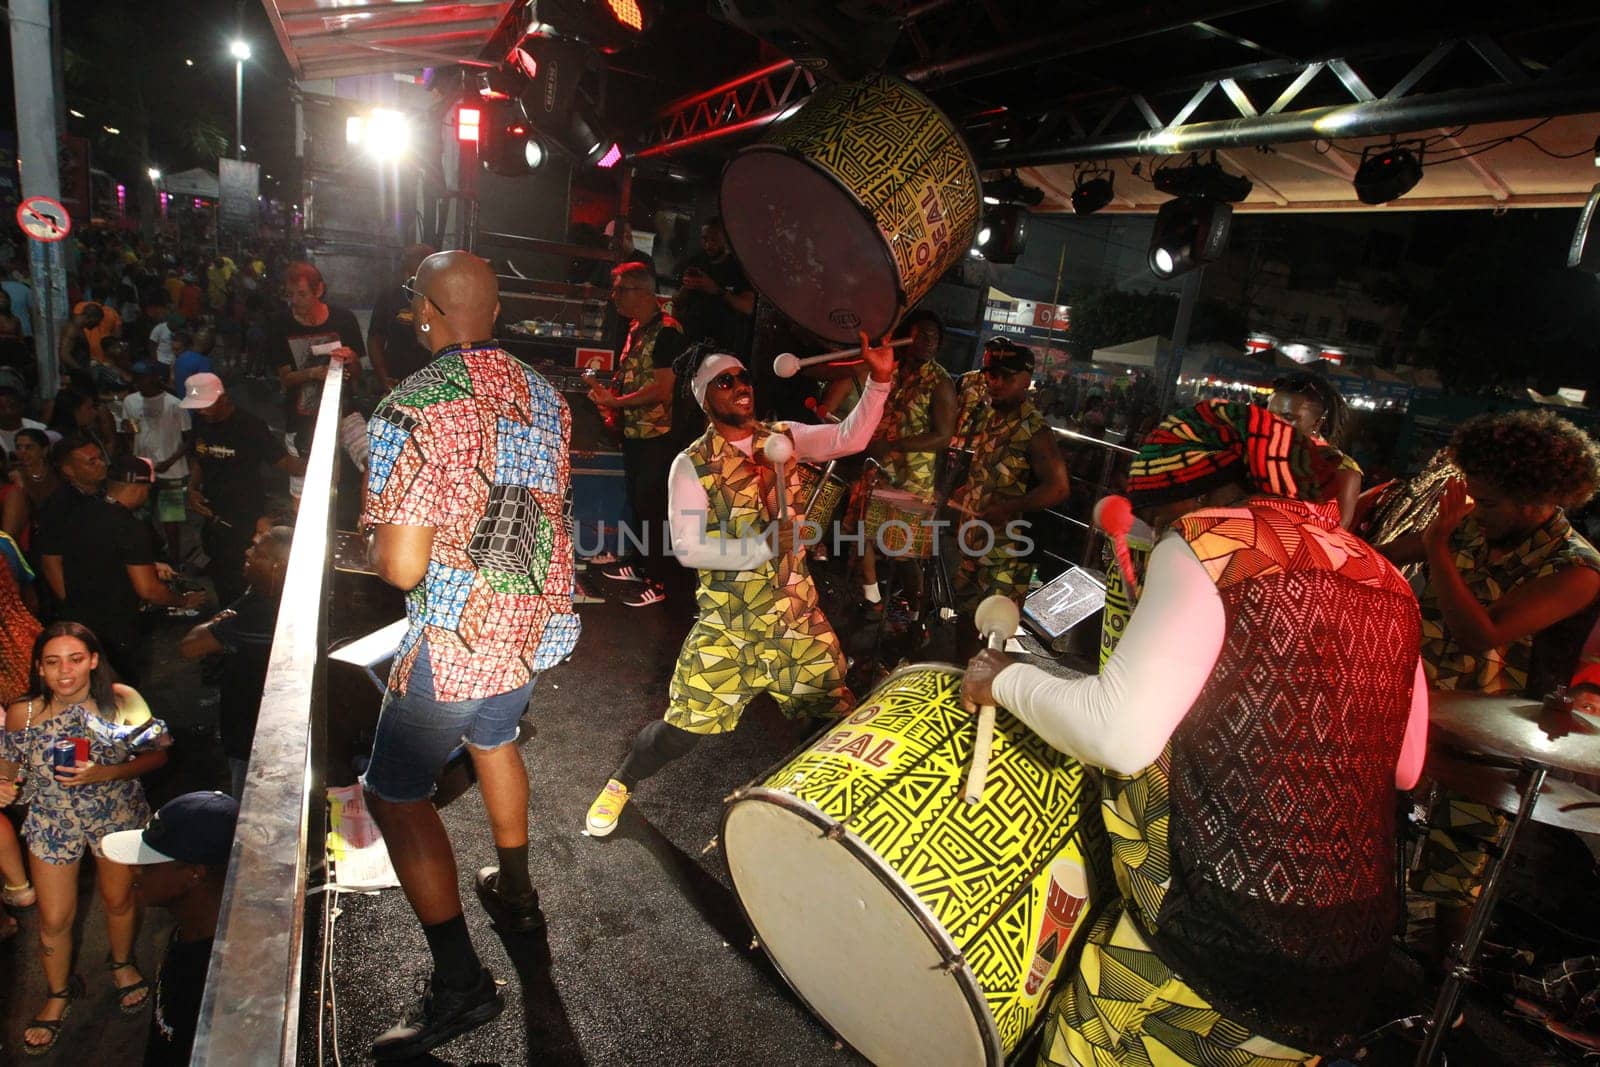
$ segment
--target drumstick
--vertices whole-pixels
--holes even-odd
[[[1140,594],[1140,585],[1128,543],[1128,536],[1132,528],[1133,518],[1131,502],[1125,497],[1118,495],[1108,495],[1095,503],[1092,514],[1092,522],[1111,536],[1114,555],[1132,597],[1137,598]]]
[[[786,480],[786,466],[793,456],[793,443],[787,435],[782,433],[772,433],[766,440],[763,447],[766,457],[775,470],[776,480],[777,520],[782,521],[788,518],[788,510]]]
[[[796,357],[793,353],[780,353],[774,360],[773,369],[776,376],[782,378],[791,378],[802,368],[810,365],[838,360],[845,357],[861,355],[862,350],[859,346],[820,354],[803,358]],[[912,338],[908,337],[890,341],[879,347],[895,348],[911,344]]]
[[[813,396],[806,399],[805,406],[825,422],[837,424],[841,421],[839,417],[831,413],[823,412],[820,404],[817,398]]]
[[[979,604],[974,616],[975,625],[991,650],[1002,650],[1005,642],[1015,631],[1020,619],[1020,612],[1015,603],[1007,597],[995,593]],[[969,805],[978,803],[981,799],[991,755],[995,713],[995,705],[988,704],[980,706],[972,758],[964,792],[964,800]]]

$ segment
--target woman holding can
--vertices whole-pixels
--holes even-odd
[[[124,1014],[138,1013],[149,997],[150,986],[131,958],[137,917],[130,869],[99,857],[99,841],[106,833],[144,827],[151,813],[138,777],[166,763],[164,728],[134,689],[112,682],[96,635],[78,623],[60,622],[43,629],[33,647],[29,695],[9,706],[1,755],[22,765],[22,781],[32,803],[23,827],[39,909],[42,963],[49,989],[45,1005],[24,1032],[24,1052],[36,1056],[53,1048],[72,1000],[83,993],[82,981],[71,973],[79,864],[86,849],[96,854],[100,893],[107,917],[111,975]],[[16,799],[17,784],[0,781],[0,806]]]

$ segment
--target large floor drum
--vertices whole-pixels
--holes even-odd
[[[725,168],[721,184],[721,211],[729,241],[752,284],[790,319],[828,341],[853,344],[862,329],[875,339],[886,334],[970,248],[980,214],[980,179],[970,152],[952,123],[923,95],[897,79],[881,76],[820,90],[763,141],[742,150]]]
[[[893,673],[835,728],[759,782],[732,795],[724,814],[722,840],[737,894],[766,952],[809,1007],[840,1037],[877,1065],[1000,1065],[1040,1015],[1089,902],[1093,880],[1083,852],[1084,816],[1093,801],[1078,763],[1052,748],[1002,710],[997,717],[992,762],[982,803],[968,806],[960,797],[975,735],[975,718],[960,707],[958,668],[923,664]]]

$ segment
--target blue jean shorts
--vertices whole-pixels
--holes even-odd
[[[434,699],[431,667],[425,646],[417,655],[405,694],[386,691],[380,712],[371,759],[360,784],[370,793],[393,804],[426,800],[435,793],[437,776],[463,741],[477,750],[488,751],[516,741],[519,721],[527,707],[534,684],[533,680],[515,690],[483,698],[449,702]]]

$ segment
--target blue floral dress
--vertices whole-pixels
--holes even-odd
[[[86,845],[98,858],[100,838],[109,833],[145,827],[152,815],[139,779],[131,778],[66,787],[57,782],[49,753],[58,740],[88,737],[90,762],[108,765],[125,763],[137,755],[124,740],[126,732],[80,705],[73,705],[42,722],[35,721],[30,728],[5,732],[3,746],[6,757],[26,766],[26,790],[31,802],[21,830],[31,852],[46,863],[65,864],[81,859]]]

